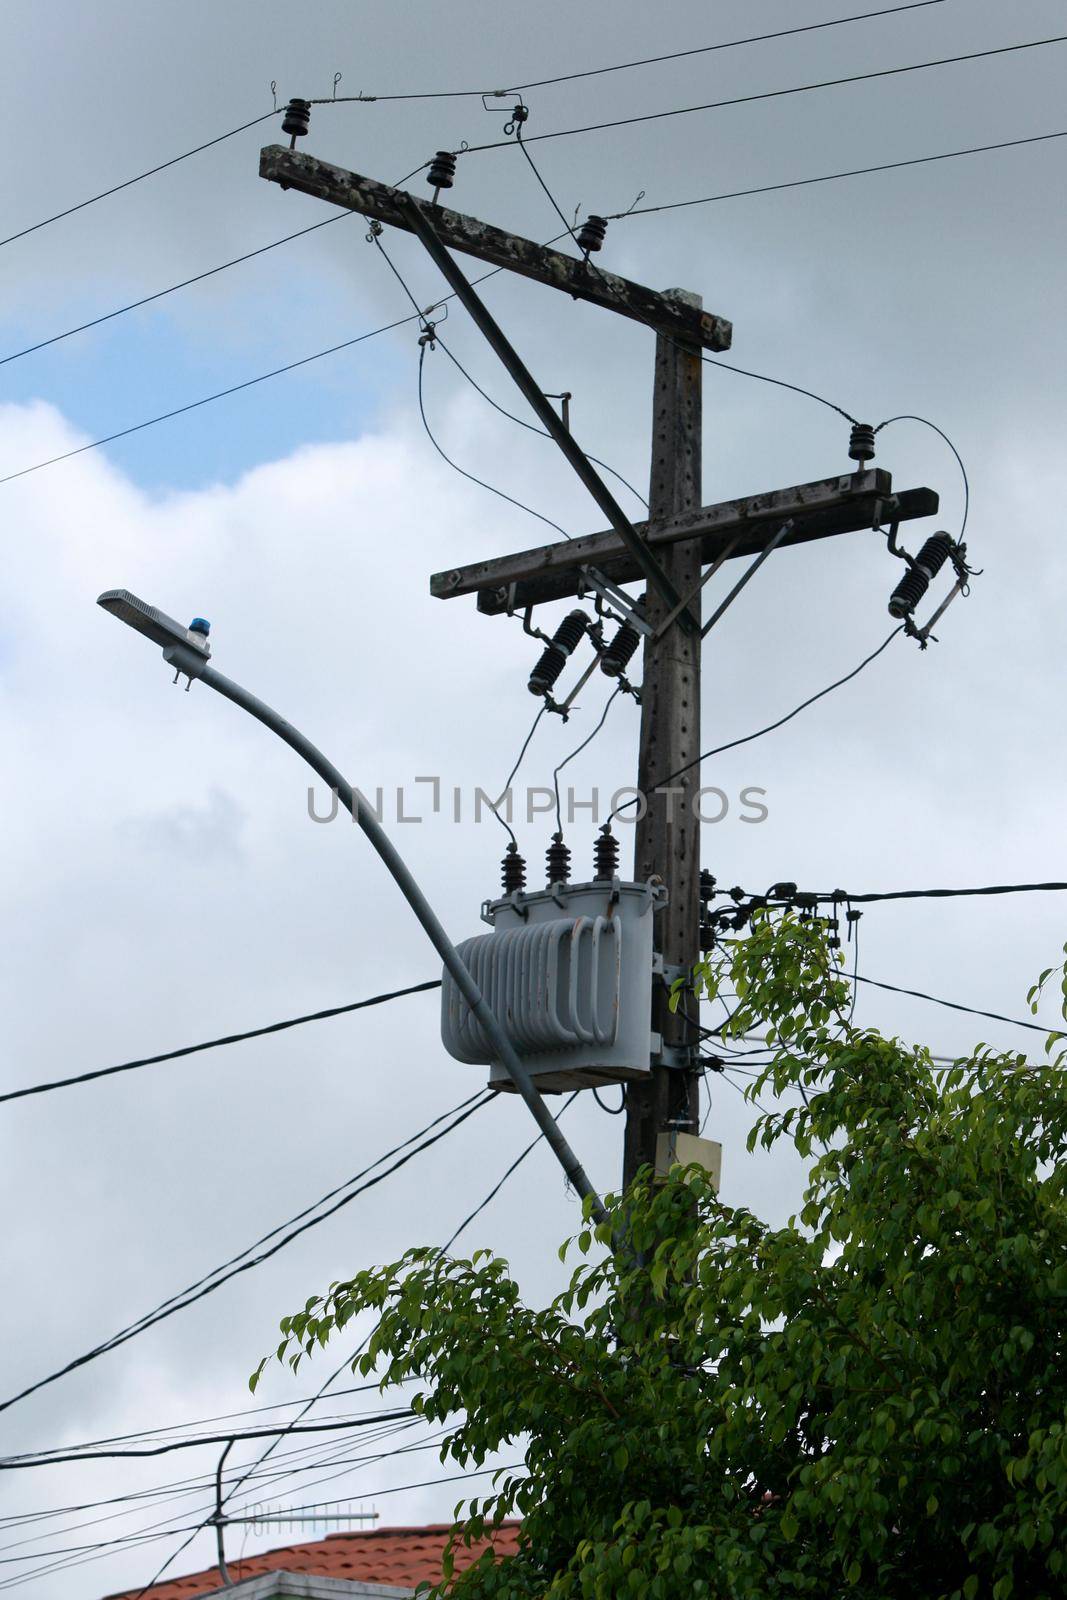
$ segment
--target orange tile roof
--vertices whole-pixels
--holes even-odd
[[[451,1524],[434,1524],[415,1527],[388,1527],[332,1534],[322,1539],[275,1549],[228,1562],[232,1583],[273,1571],[297,1572],[412,1589],[421,1581],[437,1582],[441,1576],[441,1561]],[[165,1581],[145,1591],[145,1600],[184,1600],[211,1593],[222,1586],[217,1565],[205,1571]],[[502,1556],[512,1555],[517,1549],[519,1523],[508,1522],[492,1537],[493,1548]],[[488,1540],[454,1551],[457,1571],[471,1564],[487,1545]],[[141,1592],[135,1588],[104,1600],[131,1600]]]

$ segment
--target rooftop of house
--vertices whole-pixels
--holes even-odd
[[[318,1596],[344,1596],[409,1594],[419,1582],[438,1582],[442,1575],[442,1557],[452,1525],[443,1523],[412,1527],[387,1527],[331,1534],[321,1539],[281,1547],[227,1562],[232,1588],[224,1588],[217,1565],[203,1571],[163,1581],[144,1592],[144,1600],[184,1600],[223,1593],[237,1600],[265,1600],[268,1595],[295,1600],[318,1600]],[[497,1554],[507,1557],[517,1549],[519,1523],[506,1522],[491,1540]],[[457,1571],[471,1564],[490,1542],[486,1540],[454,1550]],[[135,1588],[104,1600],[132,1600],[142,1591]],[[293,1574],[306,1580],[286,1587],[280,1576]],[[278,1582],[255,1582],[277,1573]],[[326,1580],[316,1584],[306,1579]]]

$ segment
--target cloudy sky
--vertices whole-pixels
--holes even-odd
[[[409,325],[114,443],[20,477],[22,470],[397,320],[408,306],[354,217],[2,368],[0,470],[7,576],[0,659],[5,805],[4,1087],[86,1070],[436,977],[435,958],[352,826],[308,821],[306,771],[281,745],[214,695],[173,689],[157,654],[94,607],[100,590],[125,585],[179,617],[210,616],[216,663],[300,723],[365,790],[436,776],[465,794],[502,783],[529,725],[531,645],[517,624],[428,598],[431,571],[542,542],[543,525],[464,480],[434,455],[416,408],[417,330]],[[984,573],[926,654],[900,639],[858,679],[779,732],[710,764],[705,783],[766,790],[767,821],[746,826],[736,805],[703,838],[703,861],[722,881],[869,890],[1062,878],[1062,625],[1062,140],[613,223],[602,263],[653,287],[686,286],[734,323],[733,361],[814,390],[869,421],[919,411],[952,435],[971,474],[970,553]],[[207,1272],[477,1089],[482,1075],[443,1054],[433,994],[2,1109],[4,1397],[33,1383]],[[840,0],[641,6],[630,3],[283,6],[270,0],[146,8],[117,0],[64,12],[9,0],[5,237],[251,119],[294,94],[382,94],[498,87],[850,14]],[[450,1138],[254,1273],[3,1414],[3,1450],[24,1451],[237,1412],[279,1316],[337,1276],[448,1236],[531,1137],[524,1108],[509,1099],[481,1111]],[[1060,130],[1064,45],[542,144],[536,158],[566,213],[664,203]],[[329,211],[257,178],[258,148],[280,132],[270,121],[0,249],[2,351],[10,354],[316,222]],[[852,667],[889,632],[885,602],[900,573],[876,535],[856,534],[777,554],[710,638],[704,658],[704,747],[756,730]],[[947,0],[902,14],[526,93],[531,134],[1043,38],[1062,30],[1054,0]],[[861,972],[1019,1017],[1029,982],[1063,945],[1064,912],[1055,896],[872,907],[861,921]],[[546,390],[570,389],[578,439],[641,487],[647,482],[652,336],[640,326],[501,275],[485,293]],[[706,369],[704,498],[726,498],[848,471],[847,425],[831,411],[778,387]],[[549,445],[495,414],[437,351],[425,360],[426,415],[455,461],[576,533],[603,523]],[[442,148],[500,138],[506,111],[472,97],[316,107],[306,150],[390,181]],[[466,937],[496,884],[503,833],[465,808],[393,830],[452,934]],[[552,1292],[576,1206],[542,1148],[467,1235],[507,1254],[532,1298]],[[214,1470],[208,1448],[176,1456],[8,1474],[1,1515],[81,1504]],[[779,1220],[793,1208],[801,1175],[786,1155],[746,1156],[747,1108],[737,1079],[716,1081],[707,1132],[724,1142],[724,1195]],[[268,1490],[283,1505],[343,1493],[400,1524],[448,1516],[456,1485],[374,1496],[443,1471],[429,1452],[362,1466],[323,1491],[299,1475]],[[549,238],[559,223],[515,150],[464,159],[452,203],[533,238]],[[78,1530],[116,1506],[5,1533],[7,1584],[23,1583],[54,1550],[119,1536],[206,1503],[201,1493]],[[1021,1048],[1039,1036],[865,988],[857,1018],[951,1053],[981,1038]],[[935,433],[903,422],[881,434],[879,462],[900,486],[938,489],[944,528],[958,530],[963,504],[957,464]],[[178,1542],[172,1537],[26,1581],[26,1593],[82,1600],[146,1581]],[[638,715],[625,701],[571,771],[606,794],[634,778]],[[582,1096],[565,1123],[598,1187],[618,1181],[621,1126]],[[605,692],[591,684],[569,726],[542,724],[523,771],[533,785],[595,725]],[[521,406],[488,350],[455,308],[442,331],[495,400]],[[387,239],[421,304],[442,292],[414,240]],[[306,1396],[332,1368],[323,1360],[295,1381],[272,1372],[256,1403]],[[550,827],[539,818],[519,841],[539,861]],[[580,864],[594,831],[586,819],[567,831]],[[173,1570],[211,1562],[204,1535]]]

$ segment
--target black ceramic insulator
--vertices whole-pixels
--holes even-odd
[[[296,138],[304,136],[308,134],[311,107],[310,102],[304,99],[294,98],[289,101],[285,109],[282,125],[283,133],[291,135],[294,143]]]
[[[427,183],[436,190],[451,188],[454,183],[456,168],[456,158],[454,154],[448,151],[437,151],[432,161],[427,174]]]
[[[577,235],[576,240],[578,247],[587,254],[601,251],[606,234],[607,220],[599,215],[590,215],[582,225]]]
[[[861,464],[873,458],[875,454],[875,437],[874,430],[871,425],[864,423],[857,423],[852,426],[848,453],[850,458]]]
[[[630,622],[622,622],[600,660],[600,669],[606,676],[617,677],[622,675],[637,649],[640,642],[640,636],[637,630]],[[643,606],[643,600],[636,609],[641,610]]]
[[[523,890],[526,885],[526,864],[524,858],[519,854],[517,846],[513,841],[508,847],[502,859],[501,866],[502,886],[505,894]]]
[[[714,896],[716,885],[716,878],[706,869],[701,869],[699,884],[699,898],[701,902],[708,902]]]
[[[611,832],[609,824],[605,824],[596,838],[594,850],[594,880],[610,880],[616,876],[619,863],[619,842]]]
[[[897,618],[903,618],[911,613],[924,595],[932,578],[936,576],[954,548],[954,542],[947,533],[937,533],[927,539],[914,562],[891,595],[888,608],[891,615]]]
[[[563,619],[535,666],[528,681],[528,689],[532,694],[539,695],[547,693],[554,685],[572,652],[580,642],[588,626],[588,618],[582,610],[574,610]]]
[[[565,883],[569,880],[570,870],[571,852],[564,842],[561,832],[552,835],[552,841],[546,853],[547,880],[550,885],[556,883]]]

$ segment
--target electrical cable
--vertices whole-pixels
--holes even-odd
[[[24,1098],[157,1064],[287,1030],[291,1028],[372,1007],[400,998],[441,988],[441,980],[429,980],[406,988],[377,995],[368,999],[299,1016],[254,1029],[217,1038],[171,1051],[13,1090],[0,1093],[0,1103]]]
[[[187,1440],[175,1440],[144,1448],[63,1452],[44,1457],[32,1456],[14,1456],[0,1457],[0,1471],[22,1470],[85,1461],[154,1457],[210,1444],[221,1444],[304,1433],[336,1432],[362,1426],[372,1426],[383,1422],[405,1420],[411,1416],[409,1410],[371,1414],[362,1420],[354,1417],[340,1421],[247,1430],[241,1433],[216,1435]]]
[[[544,1140],[544,1133],[539,1133],[520,1153],[506,1169],[502,1176],[486,1196],[460,1224],[441,1248],[441,1255],[447,1254],[457,1239],[475,1219],[492,1201],[504,1185],[526,1158]],[[567,1098],[555,1119],[558,1122],[580,1092],[576,1090]]]
[[[921,999],[949,1009],[1006,1023],[1012,1026],[1030,1030],[1046,1035],[1057,1031],[1046,1026],[953,1002],[924,992],[892,985],[857,974],[857,982],[872,986],[895,993]]]
[[[462,364],[438,332],[435,336],[437,344],[444,350],[445,354],[466,380],[493,408],[506,418],[540,437],[551,440],[551,436],[543,429],[511,412],[486,391]],[[636,498],[647,511],[648,500],[614,468],[588,452],[584,452],[589,460],[612,476]]]
[[[910,420],[924,425],[936,433],[948,446],[955,458],[962,476],[964,496],[964,507],[958,539],[962,541],[966,530],[970,501],[970,488],[968,475],[961,456],[953,441],[938,425],[926,418],[915,414],[902,414],[887,419],[879,424],[873,430],[875,434],[879,433],[882,429],[896,422]]]
[[[621,684],[616,686],[609,695],[599,720],[590,734],[553,769],[553,784],[555,800],[557,832],[562,833],[561,806],[558,779],[560,771],[588,747],[601,731],[613,703],[622,692]]]
[[[265,121],[282,114],[282,108],[276,108],[196,146],[147,170],[20,230],[0,240],[0,248],[130,187],[191,157],[217,145]]]
[[[423,427],[432,446],[443,461],[464,478],[547,525],[569,542],[572,536],[555,521],[461,467],[447,454],[435,436],[429,424],[425,410],[423,386],[423,370],[427,345],[420,343],[418,362],[418,375],[417,388],[419,412]]]
[[[1067,137],[1067,129],[1049,133],[963,148],[955,150],[760,186],[679,201],[647,206],[636,206],[626,211],[608,215],[605,220],[612,221],[771,193],[948,160],[970,155],[1034,144]]]
[[[630,61],[513,85],[510,89],[475,89],[327,97],[309,102],[318,105],[341,103],[366,103],[484,97],[503,97],[520,90],[547,87],[749,45],[832,28],[846,24],[880,18],[944,3],[944,0],[912,0],[912,2],[821,22],[812,23]]]
[[[445,452],[430,427],[425,410],[423,380],[424,363],[427,347],[433,348],[436,331],[426,318],[408,285],[382,244],[379,234],[372,232],[371,236],[378,250],[420,319],[423,330],[419,345],[417,392],[419,410],[424,430],[433,447],[445,463],[466,479],[500,498],[550,527],[568,541],[572,538],[559,524],[512,496],[479,478],[461,467]]]
[[[122,1344],[217,1290],[234,1277],[261,1264],[311,1228],[315,1227],[370,1188],[376,1185],[443,1138],[496,1097],[493,1092],[471,1098],[437,1118],[419,1133],[410,1137],[340,1187],[344,1189],[361,1179],[367,1178],[358,1188],[351,1188],[324,1211],[309,1217],[308,1213],[338,1193],[337,1189],[297,1215],[307,1219],[257,1255],[248,1254],[289,1224],[284,1224],[185,1290],[163,1302],[154,1310],[100,1344],[0,1403],[0,1412]],[[393,1156],[398,1156],[392,1166],[372,1177],[365,1176]],[[450,1116],[455,1120],[432,1135],[430,1130]],[[419,1138],[424,1142],[402,1155],[398,1153]]]
[[[491,812],[508,834],[511,841],[517,847],[516,836],[510,824],[501,814],[498,807],[507,794],[538,727],[548,708],[547,701],[541,705],[535,716],[510,772],[496,801],[489,801]]]
[[[610,1115],[615,1116],[621,1115],[626,1109],[627,1101],[625,1084],[620,1084],[621,1095],[620,1104],[616,1107],[611,1107],[601,1100],[599,1090],[594,1086],[592,1090],[594,1100],[601,1110]]]
[[[894,77],[925,70],[1041,48],[1067,41],[1067,35],[1060,35],[910,64],[851,75],[690,106],[680,107],[527,136],[530,143],[603,131],[740,105],[749,104],[873,80]],[[509,146],[513,140],[503,139],[457,149],[453,154],[464,156]]]
[[[418,320],[413,314],[381,326],[249,379],[80,446],[49,459],[0,477],[0,485],[12,481],[136,433],[310,364],[323,358]],[[495,267],[471,281],[478,285],[503,271],[503,267]],[[448,293],[436,302],[431,310],[449,302],[455,295]],[[554,239],[546,241],[546,245],[556,243]]]
[[[655,791],[712,757],[752,741],[779,728],[816,702],[851,681],[883,652],[897,635],[903,631],[901,626],[892,631],[880,645],[847,674],[806,699],[784,716],[755,732],[706,751],[687,764],[659,780],[654,787]],[[637,802],[636,797],[613,809],[610,819]]]

